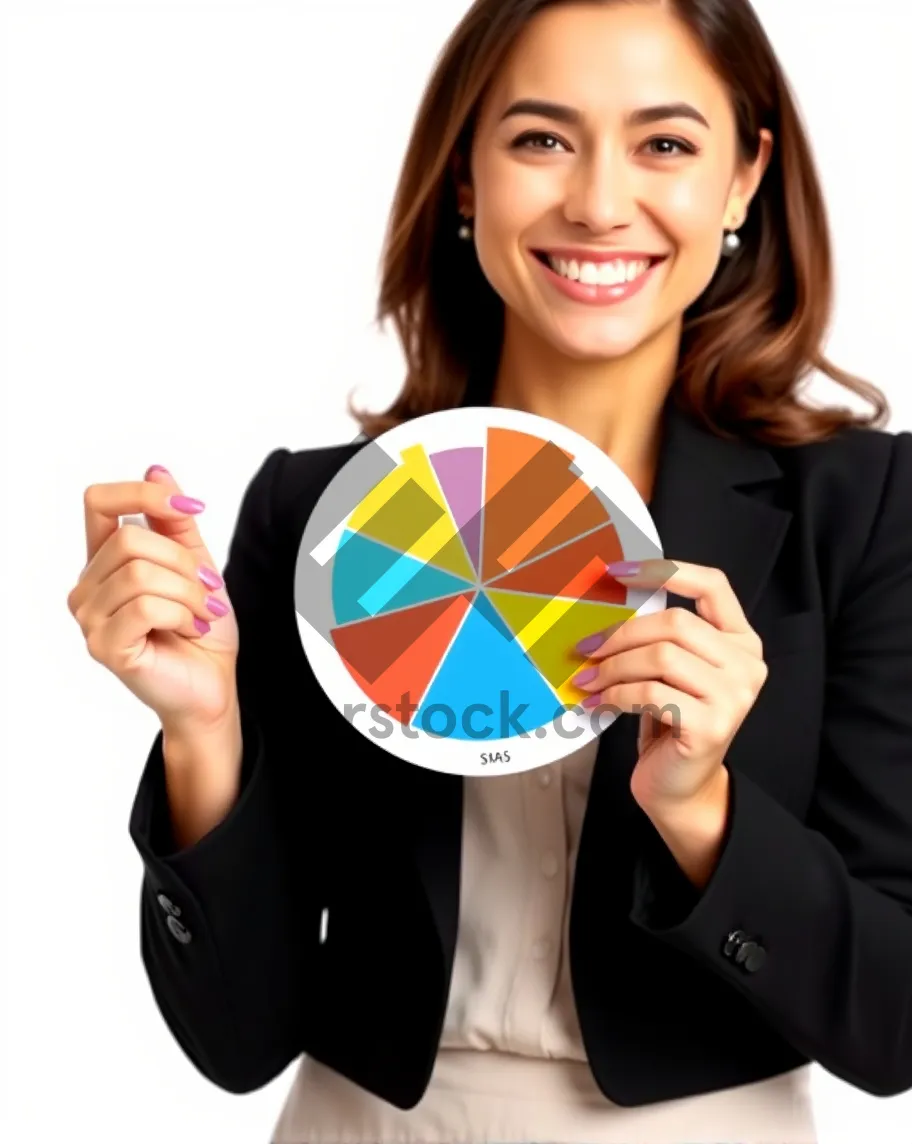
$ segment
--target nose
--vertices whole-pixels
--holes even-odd
[[[630,225],[634,217],[636,205],[632,173],[621,148],[608,148],[602,153],[593,155],[576,166],[570,178],[566,194],[564,211],[567,221],[585,226],[594,233],[604,233],[613,229]]]

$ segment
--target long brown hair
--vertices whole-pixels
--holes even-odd
[[[749,0],[667,0],[700,43],[730,91],[742,156],[749,163],[757,154],[761,127],[773,133],[773,153],[741,231],[742,246],[733,257],[723,258],[709,286],[685,313],[673,399],[715,433],[786,445],[824,439],[851,423],[881,428],[891,411],[880,389],[837,368],[822,353],[833,302],[832,254],[823,197],[810,147],[784,73]],[[526,23],[540,11],[568,0],[476,0],[445,45],[424,93],[400,175],[384,245],[376,322],[392,321],[404,352],[407,373],[399,394],[387,410],[378,414],[348,407],[369,437],[417,416],[465,403],[486,404],[500,355],[504,305],[485,278],[471,244],[459,239],[454,162],[466,169],[479,107],[495,72]],[[799,390],[814,367],[871,404],[874,411],[864,415],[847,408],[815,408],[799,403]]]

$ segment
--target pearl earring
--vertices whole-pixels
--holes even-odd
[[[458,234],[461,239],[466,241],[472,238],[473,232],[472,228],[468,221],[464,221],[462,225],[459,227]]]
[[[723,254],[730,256],[734,254],[741,246],[741,240],[738,234],[734,231],[730,231],[725,234],[723,241]]]

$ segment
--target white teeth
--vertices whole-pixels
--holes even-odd
[[[595,263],[588,261],[566,260],[548,256],[548,262],[552,269],[563,277],[591,285],[617,285],[634,280],[649,269],[649,260],[628,261],[620,259],[608,262]]]

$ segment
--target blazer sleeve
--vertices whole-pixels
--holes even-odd
[[[280,1073],[301,1051],[305,1015],[302,987],[320,924],[320,882],[307,844],[313,841],[317,784],[312,784],[305,799],[292,780],[303,768],[290,765],[293,732],[288,713],[298,708],[289,692],[295,627],[288,617],[293,604],[291,576],[279,554],[273,490],[289,453],[283,448],[268,455],[244,493],[223,573],[227,592],[237,617],[240,639],[237,672],[243,742],[242,780],[239,798],[224,819],[195,844],[177,851],[172,840],[164,779],[161,731],[156,736],[143,769],[129,820],[129,833],[144,862],[140,899],[141,959],[161,1015],[180,1047],[201,1073],[225,1090],[242,1093],[260,1087]]]
[[[890,1096],[912,1089],[912,433],[895,434],[878,512],[867,545],[832,631],[818,777],[807,821],[801,822],[742,772],[731,769],[729,813],[719,863],[701,893],[686,879],[657,833],[635,864],[632,922],[702,962],[746,996],[796,1049],[845,1081],[873,1095]]]

